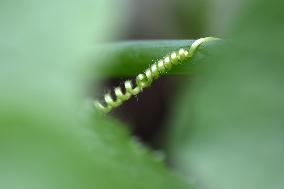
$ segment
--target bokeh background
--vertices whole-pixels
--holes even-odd
[[[0,0],[0,189],[70,189],[74,188],[125,189],[144,189],[148,188],[163,189],[247,189],[282,189],[284,174],[284,131],[283,44],[284,34],[282,1],[276,0],[198,0],[145,0],[141,1],[119,0],[51,0],[47,1],[29,0]],[[216,54],[201,56],[203,61],[195,65],[192,74],[175,75],[171,74],[156,81],[153,86],[108,115],[103,115],[95,110],[92,103],[94,98],[102,98],[103,93],[127,79],[123,76],[117,77],[101,72],[101,67],[112,69],[117,62],[109,57],[102,57],[96,51],[107,43],[109,47],[122,41],[158,39],[195,39],[205,36],[215,36],[223,39],[225,48],[216,48]]]

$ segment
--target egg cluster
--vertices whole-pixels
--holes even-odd
[[[153,64],[147,69],[142,73],[137,76],[135,82],[128,80],[124,82],[125,92],[122,91],[121,87],[115,87],[114,92],[115,97],[113,98],[110,93],[104,94],[105,105],[101,104],[99,101],[95,101],[94,104],[96,108],[105,113],[109,112],[113,109],[121,105],[124,101],[128,100],[131,96],[136,95],[141,92],[142,92],[144,88],[151,86],[152,82],[160,76],[168,72],[174,66],[182,63],[184,59],[188,59],[192,57],[195,53],[195,52],[202,43],[214,40],[217,38],[209,37],[205,37],[207,38],[202,38],[197,40],[188,48],[182,48],[176,51],[172,52],[163,58],[159,60]]]

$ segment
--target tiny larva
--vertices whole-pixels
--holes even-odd
[[[119,106],[125,101],[132,97],[130,96],[136,95],[141,92],[142,92],[144,88],[151,86],[152,82],[159,77],[164,74],[168,71],[174,66],[182,63],[186,59],[191,58],[195,53],[199,46],[203,43],[215,40],[219,40],[218,38],[210,37],[202,38],[197,40],[189,47],[182,48],[176,51],[170,53],[161,59],[157,61],[142,73],[137,76],[135,80],[135,87],[132,81],[128,80],[124,82],[125,93],[124,91],[123,93],[121,87],[114,88],[115,99],[112,97],[110,93],[104,95],[105,104],[107,105],[102,105],[99,101],[95,100],[94,104],[97,109],[105,113],[107,113]]]

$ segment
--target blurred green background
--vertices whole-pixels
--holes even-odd
[[[259,189],[263,188],[282,189],[284,174],[284,122],[283,55],[281,51],[284,37],[283,22],[284,13],[282,9],[284,3],[278,0],[265,1],[261,0],[203,0],[199,1],[187,0],[146,0],[142,1],[118,0],[74,0],[48,1],[28,0],[24,1],[0,0],[0,7],[0,146],[0,188],[11,189],[38,188],[45,189],[96,188],[103,189],[120,188],[127,189],[170,188],[233,189],[238,188]],[[200,52],[195,58],[192,72],[179,74],[169,73],[169,77],[164,77],[155,82],[153,86],[109,115],[102,115],[93,108],[91,99],[98,97],[128,77],[136,74],[115,76],[103,71],[120,68],[120,61],[112,58],[113,52],[108,50],[125,41],[132,40],[136,46],[154,54],[161,53],[161,39],[182,39],[174,42],[175,48],[184,44],[184,39],[195,39],[206,36],[221,37],[225,42],[225,48],[211,47],[208,51],[217,50],[214,54]],[[145,47],[135,40],[143,40],[144,44],[149,44],[149,39],[158,39],[151,42],[156,48]],[[129,59],[126,63],[137,65],[137,70],[144,69],[137,61]],[[127,56],[133,51],[123,51],[121,56]],[[126,65],[122,70],[131,73]],[[110,56],[100,56],[106,51]],[[147,60],[142,57],[140,61]]]

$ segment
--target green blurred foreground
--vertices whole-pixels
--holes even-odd
[[[46,189],[95,188],[104,189],[117,188],[130,189],[167,188],[172,189],[195,188],[230,189],[280,189],[284,187],[284,149],[284,118],[283,57],[282,48],[284,37],[282,19],[284,15],[282,1],[247,1],[243,3],[227,35],[222,37],[228,39],[233,47],[222,51],[220,55],[208,57],[206,61],[195,68],[199,73],[190,89],[185,85],[183,90],[172,109],[167,121],[168,129],[164,143],[165,149],[174,170],[169,171],[159,157],[131,138],[124,126],[108,117],[99,115],[90,107],[85,105],[84,95],[87,77],[91,74],[94,79],[99,74],[95,67],[104,62],[98,56],[90,65],[84,62],[90,62],[93,42],[113,36],[117,27],[115,19],[123,19],[119,11],[123,11],[118,2],[85,0],[79,1],[43,1],[29,0],[25,1],[3,0],[0,4],[1,37],[0,50],[0,88],[0,188],[11,189]]]

